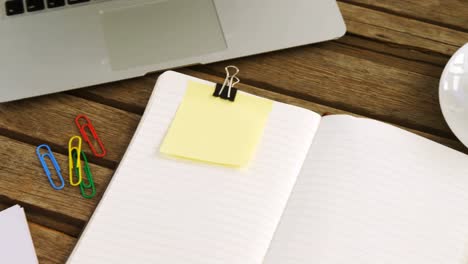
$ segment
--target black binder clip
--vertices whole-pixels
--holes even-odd
[[[227,100],[234,101],[237,93],[237,89],[233,87],[240,82],[240,79],[236,76],[239,72],[238,68],[234,66],[227,66],[225,69],[227,74],[223,84],[216,84],[216,87],[213,96],[222,98],[223,99]],[[228,70],[233,69],[235,70],[234,74],[231,75],[230,71]]]

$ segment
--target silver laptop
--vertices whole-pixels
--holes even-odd
[[[151,72],[188,65],[208,63],[338,38],[345,33],[345,25],[335,0],[291,0],[287,1],[265,0],[0,0],[0,102],[15,100],[144,75]]]

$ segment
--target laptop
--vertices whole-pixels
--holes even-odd
[[[282,1],[260,0],[0,0],[0,103],[145,75],[150,72],[196,64],[204,64],[333,39],[342,36],[347,30],[335,0],[296,0]]]

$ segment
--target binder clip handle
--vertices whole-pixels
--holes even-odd
[[[216,87],[213,96],[222,98],[223,99],[227,100],[234,101],[237,93],[237,89],[233,87],[240,82],[240,79],[236,76],[239,72],[240,70],[235,66],[230,65],[230,66],[225,67],[226,75],[226,77],[223,84],[216,84]],[[231,73],[231,69],[235,70],[233,71],[235,72]]]

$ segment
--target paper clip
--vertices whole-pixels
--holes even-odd
[[[223,84],[216,84],[215,93],[214,91],[213,96],[232,101],[234,101],[237,93],[237,89],[233,87],[240,82],[240,79],[235,76],[239,73],[239,69],[235,66],[227,66],[225,69],[226,73],[226,77]],[[231,68],[235,70],[234,74],[229,73]]]
[[[78,186],[82,182],[81,163],[81,159],[80,157],[82,140],[80,136],[75,136],[69,139],[69,172],[70,184],[73,186]],[[75,168],[79,169],[76,172],[78,178],[78,182],[73,182],[73,169]],[[73,152],[76,152],[77,157],[76,164],[73,160]],[[73,142],[76,139],[78,142],[77,146],[72,146]]]
[[[98,136],[95,129],[90,120],[87,116],[83,115],[78,115],[75,119],[75,123],[79,130],[84,141],[87,142],[90,147],[91,150],[96,157],[104,157],[106,154],[106,150],[101,140]],[[100,147],[101,151],[100,153],[97,152],[86,132],[86,128],[90,131],[91,135]],[[80,123],[80,119],[86,120],[85,121],[85,122],[82,126]]]
[[[50,185],[56,190],[60,190],[64,188],[65,184],[64,180],[61,174],[60,167],[57,162],[49,146],[45,144],[42,144],[36,148],[36,152],[44,170],[46,175],[47,175]],[[56,186],[52,178],[51,172],[50,171],[45,160],[47,156],[51,161],[53,165],[61,184],[60,186]],[[47,152],[43,154],[41,154],[41,149],[44,148],[48,151]]]
[[[86,184],[84,179],[81,181],[80,186],[81,193],[84,198],[89,199],[93,198],[95,196],[96,192],[95,186],[89,165],[85,154],[82,150],[81,153],[81,157],[83,158],[84,164],[84,170],[88,184]],[[73,150],[73,164],[77,164],[78,159],[77,158],[77,152]],[[86,192],[87,188],[91,190],[91,194],[88,195]],[[78,174],[78,170],[79,170],[78,166],[75,166],[76,173]]]

